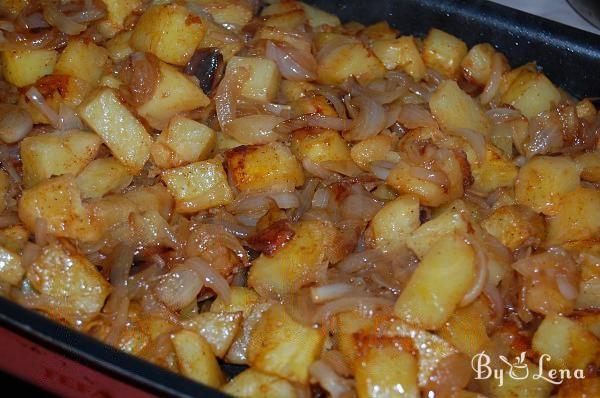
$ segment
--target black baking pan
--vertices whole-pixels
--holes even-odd
[[[488,41],[506,54],[513,67],[534,60],[554,82],[577,97],[596,97],[600,92],[600,37],[595,35],[482,0],[390,0],[386,1],[342,0],[306,1],[335,14],[345,22],[353,20],[367,24],[386,20],[403,34],[424,35],[430,27],[436,27],[458,36],[470,45]],[[61,395],[84,397],[153,396],[218,398],[225,395],[107,346],[95,340],[8,301],[0,297],[0,370],[12,373]],[[47,367],[40,373],[41,361],[53,357],[58,370]],[[230,366],[224,369],[230,376],[240,371],[240,367]]]

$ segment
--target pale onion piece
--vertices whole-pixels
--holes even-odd
[[[330,161],[326,161],[319,163],[319,166],[331,171],[347,176],[351,177],[355,177],[361,174],[362,170],[351,160],[332,160]]]
[[[351,254],[346,257],[340,262],[336,266],[340,271],[348,274],[357,272],[363,270],[372,266],[379,262],[386,261],[386,254],[382,251],[378,249],[370,249],[360,252]]]
[[[375,161],[370,164],[370,168],[372,173],[378,178],[385,181],[389,175],[391,170],[395,165],[393,162],[385,161]]]
[[[316,71],[317,65],[315,60],[311,53],[307,52],[289,46],[283,48],[269,40],[266,45],[266,57],[272,60],[276,63],[281,74],[285,79],[293,81],[308,81],[316,79]]]
[[[46,20],[50,25],[56,27],[60,31],[69,35],[77,35],[84,31],[87,27],[84,25],[76,22],[72,20],[64,14],[56,7],[52,5],[48,4],[43,7],[43,13]]]
[[[3,20],[0,20],[0,30],[11,32],[13,32],[15,31],[15,27],[13,23],[7,20]]]
[[[377,297],[343,297],[329,302],[320,307],[315,313],[313,317],[313,323],[325,325],[330,318],[330,317],[338,313],[357,310],[368,314],[372,311],[378,308],[391,308],[394,304],[393,300]]]
[[[495,325],[499,325],[503,319],[504,315],[505,308],[504,301],[497,287],[489,284],[486,284],[483,290],[483,294],[487,297],[491,304],[492,309],[494,312],[494,316],[493,320]]]
[[[479,98],[482,104],[487,104],[491,102],[496,95],[500,86],[501,79],[503,72],[503,56],[499,53],[495,53],[493,57],[492,66],[492,70],[490,78],[485,87]]]
[[[410,171],[411,176],[426,181],[433,183],[442,187],[449,187],[449,180],[446,174],[442,170],[428,169],[423,167],[417,166],[411,166]]]
[[[469,129],[463,128],[459,129],[455,129],[452,133],[461,137],[465,139],[473,149],[477,157],[477,163],[482,165],[485,161],[486,157],[486,141],[484,135]]]
[[[10,226],[18,224],[21,222],[18,216],[18,214],[14,213],[5,213],[0,215],[0,228],[4,228]]]
[[[18,142],[26,136],[31,130],[33,126],[33,122],[30,113],[16,106],[6,104],[1,106],[0,123],[0,139],[6,143],[10,144]]]
[[[22,265],[25,270],[28,270],[37,258],[41,255],[42,249],[39,245],[31,242],[27,242],[24,247],[22,255]]]
[[[325,180],[334,180],[341,179],[339,175],[333,172],[322,167],[311,160],[305,157],[302,162],[303,167],[306,171],[315,176]]]
[[[326,391],[331,398],[343,398],[352,394],[352,389],[347,381],[335,372],[331,365],[322,360],[317,360],[310,365],[309,369],[309,373],[312,378],[316,380],[319,385]]]
[[[361,219],[365,221],[371,220],[378,211],[383,207],[383,203],[376,200],[368,195],[362,194],[351,194],[342,201],[340,208],[343,219]]]
[[[275,129],[278,133],[284,134],[288,134],[293,131],[307,127],[316,127],[340,131],[349,129],[351,125],[348,120],[337,117],[326,116],[319,113],[315,113],[311,114],[307,114],[299,116],[295,118],[286,120],[278,125]]]
[[[231,71],[226,72],[217,89],[215,97],[215,106],[218,120],[222,130],[225,131],[227,125],[236,118],[237,106],[237,100],[241,92],[244,83],[249,77],[249,73],[247,69],[243,68],[236,68]]]
[[[510,108],[494,108],[485,112],[486,116],[487,116],[491,119],[494,124],[499,124],[521,118],[522,114],[518,110]]]
[[[229,303],[231,298],[231,289],[227,281],[205,261],[197,257],[193,257],[186,260],[184,263],[199,274],[205,285],[214,291],[225,303]]]
[[[58,114],[48,105],[43,96],[35,86],[31,86],[27,91],[25,95],[31,102],[49,121],[51,125],[55,128],[60,129],[60,119]]]
[[[232,120],[231,122],[227,124],[226,133],[241,143],[249,145],[264,144],[273,142],[282,137],[274,131],[275,127],[284,121],[284,119],[280,117],[272,115],[249,115]]]
[[[77,114],[72,108],[62,102],[59,107],[59,130],[63,131],[70,130],[83,130],[85,126]]]
[[[352,99],[352,105],[359,107],[359,112],[356,118],[354,118],[350,130],[344,132],[344,138],[356,141],[363,140],[369,137],[377,135],[380,132],[385,128],[386,118],[385,110],[382,105],[365,96],[361,96]]]
[[[556,277],[557,286],[562,296],[568,300],[575,300],[578,295],[578,291],[577,287],[567,276],[559,273]]]
[[[319,208],[323,208],[321,209],[327,208],[330,198],[330,193],[329,189],[325,188],[319,188],[317,191],[316,190],[312,199],[312,207]]]
[[[340,298],[348,295],[356,291],[356,290],[353,286],[346,283],[334,283],[334,284],[318,286],[319,287],[312,287],[310,290],[311,298],[314,303],[321,303],[332,300]]]
[[[366,96],[380,104],[389,104],[404,96],[409,91],[405,82],[396,82],[400,85],[391,90],[377,90],[367,87],[361,86],[358,82],[355,77],[352,76],[343,83],[342,87],[352,95],[353,97]]]
[[[203,286],[203,279],[195,269],[185,265],[179,265],[163,276],[153,288],[159,300],[172,310],[179,310],[185,307],[196,298]]]
[[[487,283],[488,277],[488,259],[484,250],[476,240],[472,238],[468,238],[467,243],[471,245],[476,255],[476,266],[477,272],[475,280],[472,286],[464,295],[459,305],[463,307],[468,305],[475,301],[483,291]]]
[[[397,121],[403,126],[409,129],[413,129],[423,127],[432,127],[436,128],[439,126],[433,117],[430,112],[423,107],[419,105],[413,104],[404,104],[400,109],[400,111],[397,117]]]
[[[269,197],[272,198],[280,209],[287,209],[298,208],[300,205],[300,200],[296,193],[292,192],[273,192],[268,194]]]

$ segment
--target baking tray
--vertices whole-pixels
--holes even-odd
[[[393,0],[385,1],[343,0],[329,0],[311,1],[307,2],[336,14],[344,21],[356,20],[365,24],[386,20],[403,34],[423,35],[433,26],[454,34],[467,42],[470,46],[481,42],[489,42],[506,54],[513,66],[535,60],[552,80],[579,98],[597,96],[600,92],[600,37],[595,35],[482,0]],[[219,398],[223,394],[105,345],[100,342],[50,320],[0,297],[0,369],[62,396],[69,397],[114,397],[127,396],[132,398],[154,396]],[[226,365],[225,372],[232,376],[240,371],[240,367]]]

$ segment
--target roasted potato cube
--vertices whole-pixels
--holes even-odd
[[[371,335],[377,342],[379,338],[387,339],[392,338],[394,342],[398,338],[402,339],[398,342],[402,346],[407,343],[409,349],[414,349],[417,354],[419,370],[418,373],[418,383],[421,388],[425,387],[440,362],[445,358],[452,355],[457,354],[457,350],[447,342],[435,334],[428,332],[397,318],[393,317],[391,318],[382,320],[374,325],[374,330],[370,330]]]
[[[0,282],[15,286],[20,283],[26,270],[22,267],[21,257],[18,253],[3,245],[0,245]]]
[[[478,103],[466,93],[460,89],[456,82],[448,80],[441,83],[430,99],[429,104],[432,113],[440,125],[447,130],[469,129],[479,133],[487,135],[491,128],[491,122],[485,114]]]
[[[244,0],[192,0],[193,3],[198,4],[209,14],[210,14],[215,22],[222,25],[232,25],[238,28],[242,28],[252,19],[253,11],[250,3]]]
[[[103,73],[108,59],[108,51],[103,47],[98,46],[91,41],[77,40],[72,40],[62,52],[55,66],[55,73],[72,76],[88,82],[93,85],[97,85],[99,80]]]
[[[37,219],[41,217],[47,224],[48,232],[56,236],[77,239],[83,238],[82,231],[88,224],[87,213],[81,202],[80,192],[71,176],[60,176],[40,183],[32,188],[24,190],[18,204],[18,213],[20,218],[30,231],[35,231]]]
[[[303,26],[307,24],[307,20],[305,12],[301,9],[294,10],[265,17],[264,25],[277,28],[284,30],[290,30],[292,31],[300,29]]]
[[[442,327],[461,301],[464,295],[470,288],[475,278],[475,253],[473,248],[456,235],[450,235],[439,240],[425,255],[398,299],[394,309],[396,314],[409,322],[417,325],[426,329],[434,330]]]
[[[137,108],[139,115],[145,118],[152,127],[159,129],[164,128],[170,119],[178,113],[189,111],[202,107],[207,106],[210,102],[209,98],[205,95],[201,88],[186,75],[174,67],[161,62],[159,66],[160,75],[159,82],[151,98],[142,105]]]
[[[77,253],[76,249],[56,242],[44,247],[39,255],[27,270],[26,277],[32,287],[43,296],[50,298],[42,309],[56,318],[65,320],[73,326],[77,326],[79,322],[88,320],[99,313],[110,290],[110,284],[106,281],[93,264],[88,261],[85,257]]]
[[[34,83],[43,76],[52,74],[59,54],[53,50],[39,49],[41,50],[21,50],[3,51],[1,59],[2,61],[2,69],[4,78],[10,83],[18,87],[23,87]]]
[[[482,351],[482,349],[490,340],[487,334],[487,326],[491,319],[491,309],[485,298],[480,298],[468,306],[457,309],[438,332],[439,336],[443,338],[462,352],[471,357]]]
[[[104,87],[98,91],[86,102],[79,107],[79,114],[90,127],[100,136],[116,158],[126,167],[131,174],[136,174],[141,170],[148,159],[152,139],[140,121],[121,103],[113,90]]]
[[[166,128],[152,145],[151,150],[152,161],[161,168],[169,168],[181,166],[200,160],[206,160],[213,150],[216,144],[216,133],[208,127],[196,121],[178,115],[172,118]]]
[[[439,215],[431,220],[423,224],[413,232],[407,239],[407,245],[419,258],[423,258],[436,242],[446,235],[450,235],[456,233],[466,233],[473,228],[470,222],[468,212],[465,211],[465,204],[461,201],[456,201],[454,206],[450,207]]]
[[[322,162],[329,161],[351,160],[350,154],[350,150],[347,143],[337,131],[333,130],[307,127],[309,128],[300,129],[293,132],[292,137],[291,151],[300,159],[308,159],[317,164]]]
[[[152,53],[165,62],[177,65],[185,65],[190,59],[202,40],[206,29],[201,18],[188,11],[184,6],[173,4],[164,4],[150,7],[140,18],[135,26],[130,41],[131,47],[138,51]]]
[[[315,281],[319,273],[323,271],[324,261],[328,260],[325,253],[328,247],[334,243],[336,231],[332,225],[319,221],[303,221],[293,226],[294,234],[289,241],[268,256],[264,254],[253,261],[248,278],[248,285],[254,289],[263,296],[268,296],[268,293],[284,294],[296,292],[300,287]]]
[[[370,222],[369,231],[372,236],[374,246],[383,250],[392,250],[405,246],[406,240],[410,234],[420,226],[420,207],[418,199],[410,195],[402,195],[397,198],[387,203],[383,208],[378,211]]]
[[[356,363],[355,372],[357,394],[359,398],[400,397],[420,397],[418,385],[418,363],[411,353],[403,350],[392,341],[382,346],[375,345],[366,347],[366,351]]]
[[[393,70],[398,68],[412,77],[415,81],[419,81],[426,75],[426,67],[420,53],[415,40],[412,36],[403,36],[396,39],[387,39],[375,41],[371,46],[372,51],[381,61],[388,70]]]
[[[242,316],[242,312],[222,312],[218,313],[212,312],[202,312],[183,322],[184,327],[197,333],[203,337],[211,347],[213,353],[218,357],[223,357],[231,345],[241,328]]]
[[[422,52],[424,61],[426,66],[433,69],[446,76],[453,79],[457,78],[460,71],[462,59],[467,55],[468,48],[463,41],[452,35],[440,30],[433,28],[429,32],[423,43],[423,47]]]
[[[548,230],[547,245],[559,245],[571,240],[584,240],[599,236],[600,232],[600,191],[596,189],[586,188],[580,188],[565,194],[560,201],[555,215],[548,218]]]
[[[211,312],[229,312],[231,313],[242,312],[243,316],[247,318],[255,304],[260,303],[260,296],[252,289],[246,287],[236,286],[231,286],[231,294],[229,303],[225,303],[219,295],[212,303],[210,309]]]
[[[230,203],[233,198],[233,193],[227,182],[227,176],[220,162],[216,160],[207,160],[164,171],[161,176],[171,194],[175,197],[176,205],[175,210],[182,213],[191,213],[217,206],[224,205]]]
[[[318,82],[324,84],[339,84],[343,82],[348,78],[352,76],[356,77],[361,82],[368,82],[384,76],[386,69],[382,62],[361,43],[354,43],[350,43],[341,45],[319,59],[317,71],[318,75]]]
[[[282,378],[264,373],[251,368],[249,368],[236,376],[221,388],[223,392],[232,396],[243,398],[297,398],[295,387],[288,381]]]
[[[508,398],[549,398],[554,387],[555,386],[546,380],[538,377],[534,378],[534,375],[540,374],[540,370],[537,365],[527,359],[522,363],[517,363],[513,361],[512,365],[514,370],[514,374],[518,377],[504,377],[502,385],[496,380],[490,380],[488,384],[490,388],[490,395],[495,397]],[[528,375],[524,375],[525,371],[520,369],[528,369]],[[510,369],[504,368],[505,376]],[[547,373],[545,376],[548,377]]]
[[[284,99],[290,102],[298,100],[305,97],[316,89],[312,83],[304,82],[299,82],[287,80],[283,79],[280,83],[280,93]]]
[[[363,38],[370,42],[378,40],[384,40],[395,39],[397,36],[397,31],[393,30],[389,25],[388,21],[381,21],[374,24],[368,26],[363,29],[360,34]]]
[[[466,153],[471,166],[471,174],[473,178],[473,183],[471,186],[471,190],[488,194],[493,192],[499,188],[504,187],[513,187],[519,171],[517,166],[511,161],[499,150],[492,145],[486,144],[485,161],[479,162],[476,154],[467,148]]]
[[[109,57],[115,62],[119,62],[123,61],[129,57],[134,51],[129,44],[132,33],[131,31],[125,31],[118,34],[114,37],[106,42],[106,48],[108,52]]]
[[[589,99],[585,99],[577,103],[576,108],[576,113],[578,118],[588,121],[592,122],[597,114],[596,106],[595,108],[594,104]]]
[[[600,150],[595,150],[597,151],[583,153],[575,157],[574,159],[577,164],[582,170],[581,174],[581,178],[584,180],[597,183],[600,182]]]
[[[257,192],[271,190],[285,190],[290,191],[304,183],[304,175],[302,167],[298,161],[286,146],[277,142],[261,145],[246,145],[237,147],[226,152],[227,168],[233,183],[241,192]]]
[[[277,2],[273,3],[262,9],[260,15],[264,17],[282,14],[289,13],[287,12],[302,10],[301,2],[296,1],[286,1],[282,2]]]
[[[30,232],[22,225],[18,224],[0,230],[0,245],[4,247],[9,250],[20,253],[24,248],[29,239]]]
[[[52,133],[23,138],[20,147],[20,151],[23,167],[23,180],[26,187],[31,187],[53,176],[58,176],[66,174],[77,174],[87,166],[96,156],[101,145],[101,140],[95,133],[73,130],[66,133]]]
[[[560,208],[559,204],[562,197],[566,194],[576,189],[580,185],[579,170],[576,163],[569,158],[562,156],[557,157],[539,156],[530,160],[520,169],[515,186],[515,198],[518,203],[529,206],[534,210],[549,215],[553,215],[557,213]]]
[[[355,144],[352,148],[350,154],[353,161],[360,167],[365,170],[370,170],[370,162],[387,160],[390,155],[393,148],[393,140],[391,136],[381,135],[370,137]]]
[[[76,178],[75,182],[79,188],[83,199],[94,198],[99,198],[110,192],[118,191],[129,185],[134,177],[128,171],[126,167],[122,165],[119,161],[112,157],[107,157],[94,160],[86,166]]]
[[[266,302],[264,303],[258,303],[252,306],[248,314],[244,316],[242,327],[242,329],[238,334],[227,353],[224,359],[229,363],[248,365],[248,351],[249,343],[253,331],[263,314],[271,305],[271,303]]]
[[[561,369],[585,369],[588,365],[592,364],[597,366],[600,356],[600,341],[590,332],[576,321],[572,320],[560,315],[548,315],[542,322],[534,334],[532,341],[532,348],[539,355],[546,354],[549,356],[547,360],[549,365],[554,368]]]
[[[561,99],[560,91],[554,85],[543,73],[524,68],[520,72],[503,95],[501,99],[503,103],[508,104],[519,110],[522,114],[528,118],[532,118],[536,116],[541,112],[549,110],[553,106],[558,104]]]
[[[102,0],[106,7],[108,16],[106,18],[98,23],[98,29],[105,37],[113,37],[118,32],[124,29],[124,23],[126,18],[134,11],[142,5],[142,0]]]
[[[234,70],[241,68],[245,70],[248,76],[242,86],[241,95],[249,99],[260,101],[269,102],[274,100],[279,88],[280,76],[278,68],[275,62],[267,58],[241,57],[235,56],[228,63],[226,73],[233,73]]]
[[[545,240],[546,228],[544,217],[530,209],[529,207],[521,205],[510,205],[508,206],[503,206],[497,209],[481,223],[482,227],[489,233],[498,239],[504,245],[512,250],[516,249],[526,242],[536,243],[539,244]]]
[[[316,360],[323,347],[325,336],[318,330],[303,325],[293,320],[291,316],[286,313],[282,305],[273,305],[263,313],[252,333],[248,348],[248,357],[250,365],[263,372],[277,375],[293,382],[306,383],[308,379],[308,369],[311,363]]]
[[[171,339],[177,359],[177,363],[180,371],[183,375],[210,387],[216,388],[225,383],[225,378],[213,353],[209,344],[203,337],[196,333],[186,330],[182,330],[172,335]]]
[[[480,86],[485,86],[490,78],[492,73],[493,58],[495,53],[494,48],[488,43],[481,43],[483,44],[478,44],[472,47],[462,61],[461,64],[463,75],[467,81],[474,83]]]
[[[300,2],[300,5],[304,11],[310,27],[314,29],[319,27],[325,25],[336,27],[341,25],[339,18],[335,15],[326,12],[317,8],[302,2]]]

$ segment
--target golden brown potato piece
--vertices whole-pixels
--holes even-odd
[[[214,355],[208,342],[200,335],[188,330],[182,330],[172,335],[171,339],[177,358],[177,362],[180,372],[184,375],[210,387],[216,388],[224,384],[225,378]]]
[[[33,84],[41,77],[52,74],[59,54],[53,50],[47,50],[41,49],[39,50],[15,50],[2,52],[2,69],[4,78],[10,83],[18,87],[22,87]]]
[[[103,47],[96,45],[92,41],[76,40],[72,40],[62,52],[55,66],[55,74],[69,75],[88,82],[94,86],[98,84],[99,79],[103,73],[108,59],[108,51]]]
[[[56,242],[44,247],[39,255],[27,270],[26,277],[33,288],[46,299],[41,309],[56,318],[65,320],[73,326],[77,326],[93,317],[100,312],[106,298],[110,292],[110,285],[92,264],[83,256],[77,253],[76,249]]]
[[[222,391],[233,396],[243,398],[297,398],[295,387],[288,381],[282,378],[261,372],[252,368],[248,368],[236,376],[222,387]]]
[[[521,205],[511,205],[498,208],[487,218],[481,224],[486,231],[497,238],[503,244],[512,250],[514,250],[525,243],[537,245],[545,240],[546,232],[546,227],[544,217],[539,214],[532,211],[529,207]]]
[[[403,36],[399,38],[395,38],[376,40],[371,46],[374,53],[381,61],[388,70],[400,69],[412,77],[415,81],[419,81],[426,75],[426,67],[416,42],[412,36]]]
[[[467,55],[468,50],[466,45],[463,41],[452,35],[438,29],[432,28],[429,32],[423,43],[422,55],[426,66],[433,69],[450,78],[457,78],[460,71],[462,59]]]
[[[303,325],[293,320],[291,316],[286,313],[282,305],[273,305],[263,314],[252,333],[248,348],[248,358],[251,366],[266,373],[274,374],[293,382],[306,383],[308,379],[308,369],[310,365],[317,357],[322,349],[324,341],[324,335],[318,330]]]

